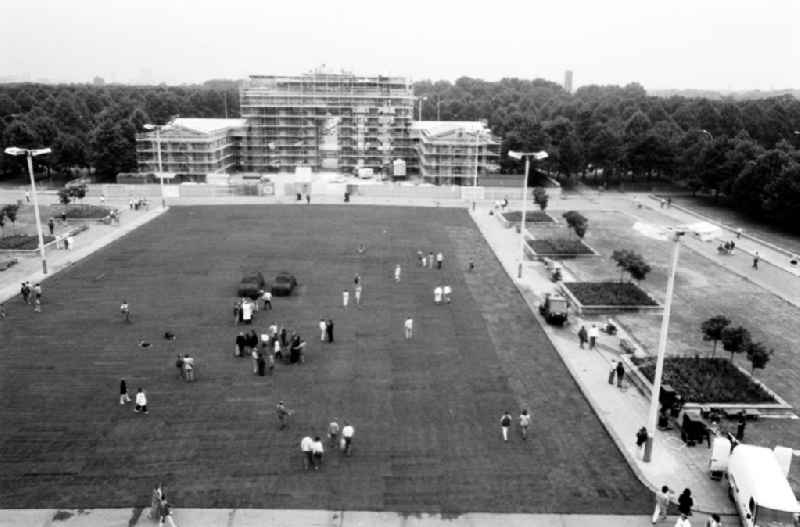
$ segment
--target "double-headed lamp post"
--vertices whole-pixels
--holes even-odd
[[[514,159],[520,160],[525,157],[525,171],[523,180],[522,195],[522,216],[520,222],[520,256],[518,268],[518,279],[522,278],[523,263],[525,259],[524,250],[524,241],[525,227],[527,208],[527,187],[530,163],[531,156],[538,161],[544,160],[549,156],[547,152],[542,150],[537,152],[526,152],[508,151],[508,156]]]
[[[26,156],[27,160],[27,166],[30,178],[34,209],[38,238],[40,255],[41,257],[43,274],[47,275],[47,266],[44,245],[44,241],[40,218],[36,188],[33,169],[32,158],[40,155],[51,154],[51,148],[35,149],[25,149],[11,146],[5,149],[6,154],[14,156]]]
[[[673,243],[673,248],[670,271],[668,277],[667,285],[657,352],[656,364],[647,427],[648,435],[645,444],[645,449],[643,457],[643,462],[650,462],[652,458],[653,444],[657,424],[664,359],[668,335],[671,307],[674,289],[675,277],[678,263],[681,239],[685,232],[681,229],[671,229],[668,234]],[[658,238],[663,240],[667,233],[655,233],[652,227],[635,223],[634,228],[649,236]]]
[[[169,124],[164,125],[144,124],[143,127],[146,130],[155,131],[156,135],[157,159],[161,196],[162,209],[166,207],[165,200],[162,165],[161,146],[160,133],[161,129]]]

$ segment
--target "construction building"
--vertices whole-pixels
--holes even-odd
[[[477,182],[477,178],[499,170],[497,159],[499,155],[500,140],[492,134],[484,121],[417,121],[412,126],[418,160],[419,173],[423,181],[438,184],[472,185]]]
[[[416,157],[412,142],[411,132],[414,98],[410,84],[403,77],[358,77],[350,73],[332,73],[316,70],[299,76],[251,76],[241,88],[240,99],[241,117],[247,120],[247,130],[242,146],[242,165],[251,172],[293,171],[298,167],[354,173],[363,168],[390,176],[394,159],[404,159],[409,170],[416,166]]]
[[[162,171],[190,176],[203,176],[207,174],[232,172],[241,169],[240,156],[240,147],[245,131],[245,119],[177,118],[155,131],[136,134],[136,147],[138,171],[142,173],[154,173],[159,171],[158,151],[160,142],[161,166]]]
[[[573,70],[565,70],[563,88],[568,93],[572,93],[573,87]]]

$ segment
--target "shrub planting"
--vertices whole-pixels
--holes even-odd
[[[659,305],[655,301],[635,284],[628,282],[572,282],[564,284],[579,302],[585,306],[605,305],[612,306],[654,306]]]

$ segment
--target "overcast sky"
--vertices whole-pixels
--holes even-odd
[[[215,78],[243,78],[250,74],[297,74],[325,64],[332,70],[346,69],[358,74],[395,74],[417,79],[448,79],[469,76],[492,80],[507,77],[541,77],[561,82],[565,68],[574,70],[575,85],[639,82],[649,89],[688,88],[734,90],[800,88],[800,0],[521,0],[516,2],[499,0],[371,0],[191,0],[0,0],[0,77],[86,82],[96,75],[113,82],[190,83]]]

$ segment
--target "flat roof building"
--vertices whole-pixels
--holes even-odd
[[[240,168],[240,145],[245,129],[245,119],[188,118],[176,118],[158,131],[140,133],[136,134],[136,147],[138,172],[158,172],[158,151],[157,142],[160,142],[162,172],[182,174],[201,175],[234,171]]]
[[[299,76],[250,76],[241,89],[240,100],[241,116],[247,120],[247,133],[242,145],[242,163],[247,171],[292,171],[298,167],[347,172],[355,172],[360,168],[370,168],[378,172],[389,170],[394,159],[402,158],[410,165],[415,165],[415,154],[410,133],[414,99],[410,84],[405,78],[383,76],[361,77],[348,73],[332,73],[316,70]]]
[[[498,160],[500,141],[491,132],[484,121],[417,121],[412,125],[418,157],[419,173],[425,181],[438,184],[473,184],[476,178],[499,170]]]

